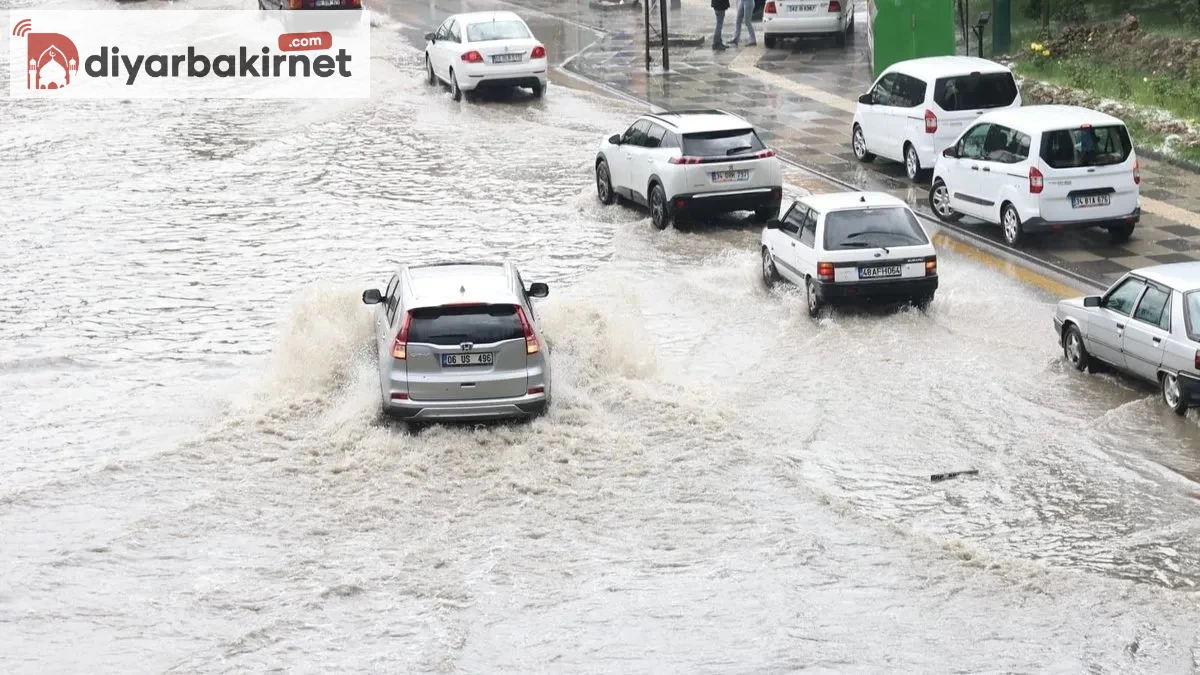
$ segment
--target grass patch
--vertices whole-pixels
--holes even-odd
[[[1121,69],[1078,58],[1059,60],[1051,59],[1037,61],[1020,61],[1015,64],[1016,71],[1024,76],[1079,89],[1101,97],[1143,106],[1162,108],[1178,119],[1189,120],[1200,118],[1200,83],[1191,80]]]

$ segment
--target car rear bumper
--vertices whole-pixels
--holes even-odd
[[[532,87],[545,85],[547,81],[547,68],[543,59],[537,64],[531,63],[518,66],[478,66],[463,69],[459,81],[460,88],[465,91],[484,88]]]
[[[482,421],[530,417],[544,412],[547,406],[547,399],[544,392],[515,398],[497,399],[432,401],[391,400],[384,404],[384,412],[393,417],[411,421]]]
[[[783,37],[828,34],[843,32],[846,28],[840,14],[832,13],[808,17],[779,17],[773,18],[765,17],[763,23],[763,33],[778,37]]]
[[[1123,215],[1065,221],[1052,221],[1039,216],[1032,217],[1022,222],[1022,229],[1028,232],[1043,232],[1085,229],[1094,227],[1129,224],[1135,224],[1140,221],[1140,206],[1131,213]]]
[[[828,282],[816,281],[818,298],[825,302],[880,302],[910,300],[932,295],[938,289],[938,277],[934,275],[927,277],[849,282]]]
[[[775,186],[716,192],[681,194],[673,196],[671,202],[672,209],[677,213],[702,212],[724,213],[743,210],[754,210],[772,207],[778,208],[782,202],[782,186]]]
[[[1195,376],[1182,371],[1177,373],[1177,380],[1182,398],[1191,404],[1196,405],[1200,404],[1200,377]]]

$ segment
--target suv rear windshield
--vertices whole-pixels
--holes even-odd
[[[683,134],[683,155],[698,157],[725,156],[764,150],[765,146],[752,128],[738,129]]]
[[[921,245],[929,243],[927,238],[915,217],[907,208],[897,206],[829,212],[825,217],[824,238],[824,250],[842,250],[862,248]]]
[[[524,24],[519,21],[509,20],[507,21],[497,21],[469,24],[467,28],[467,34],[468,42],[478,42],[513,39],[522,39],[530,37],[530,33]]]
[[[1117,164],[1125,162],[1130,155],[1132,147],[1130,136],[1124,124],[1107,126],[1054,130],[1043,133],[1040,156],[1050,167],[1058,169]]]
[[[1018,96],[1017,86],[1011,72],[955,76],[936,80],[934,91],[934,102],[945,111],[949,112],[1004,107],[1012,104]]]
[[[524,330],[515,304],[480,305],[433,307],[413,310],[409,331],[408,342],[449,346],[468,342],[484,344],[523,338]]]

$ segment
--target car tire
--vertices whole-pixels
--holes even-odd
[[[671,216],[669,206],[663,189],[659,183],[652,183],[650,188],[649,203],[652,225],[659,230],[664,230],[671,224]]]
[[[910,143],[906,142],[904,148],[905,169],[907,178],[914,183],[919,182],[924,170],[921,166],[919,158],[914,146]]]
[[[1010,203],[1006,203],[1002,205],[1001,214],[1001,224],[1003,236],[1006,243],[1013,248],[1019,247],[1024,241],[1025,235],[1020,217],[1015,207]]]
[[[776,48],[777,44],[777,37],[770,35],[764,35],[764,44],[765,48],[770,49]]]
[[[1161,395],[1165,404],[1174,412],[1178,415],[1182,416],[1186,414],[1188,406],[1188,402],[1182,394],[1178,382],[1178,377],[1170,373],[1162,373],[1159,378]]]
[[[433,68],[430,58],[426,55],[427,84],[431,86],[438,84],[439,80]]]
[[[779,218],[780,207],[776,204],[775,206],[759,208],[755,210],[754,215],[755,220],[764,223],[774,218]]]
[[[951,208],[950,203],[949,190],[941,179],[936,179],[931,187],[929,194],[929,204],[931,209],[938,218],[943,221],[949,223],[956,222],[962,218],[963,214],[956,211]]]
[[[1131,223],[1120,223],[1122,224],[1112,225],[1107,228],[1109,233],[1111,242],[1115,244],[1119,244],[1127,242],[1130,238],[1135,228],[1135,224]]]
[[[844,47],[847,41],[846,38],[846,33],[843,31],[839,31],[834,37],[836,45],[840,47]]]
[[[616,202],[616,197],[612,185],[609,167],[605,159],[601,159],[597,161],[595,169],[596,173],[597,195],[600,202],[605,205],[610,205]]]
[[[781,279],[770,252],[768,248],[764,246],[761,249],[762,266],[761,266],[762,278],[764,285],[767,289],[773,288]]]
[[[1081,372],[1088,369],[1091,359],[1084,345],[1080,331],[1075,325],[1068,325],[1062,336],[1062,346],[1064,357],[1069,364],[1076,370]]]
[[[810,318],[817,318],[824,306],[817,292],[816,286],[810,277],[806,277],[805,282],[806,299],[808,312]]]
[[[856,157],[860,162],[869,163],[875,159],[875,155],[867,151],[867,147],[865,141],[865,136],[862,131],[860,125],[854,124],[852,128],[852,149]]]
[[[463,92],[460,88],[457,79],[456,73],[452,69],[449,71],[451,82],[451,89],[452,99],[457,102],[463,100]]]
[[[533,97],[539,99],[543,97],[547,86],[539,81],[532,86],[532,91]]]

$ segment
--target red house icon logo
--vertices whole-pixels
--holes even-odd
[[[26,38],[28,66],[27,77],[27,89],[51,90],[60,89],[71,83],[78,71],[79,59],[78,51],[73,41],[63,35],[55,33],[33,33],[31,20],[25,19],[18,22],[13,29],[13,36]]]

